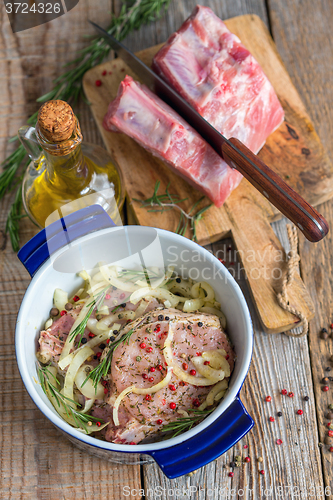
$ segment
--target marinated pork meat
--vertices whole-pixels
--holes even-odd
[[[190,358],[200,356],[203,351],[222,349],[226,352],[231,372],[234,366],[235,354],[226,335],[223,331],[217,316],[200,313],[185,313],[172,309],[165,309],[145,316],[143,321],[139,322],[136,327],[132,325],[134,332],[130,338],[129,344],[125,343],[120,344],[114,352],[112,360],[111,373],[113,388],[108,403],[112,406],[117,395],[128,387],[133,385],[139,388],[149,388],[162,381],[166,377],[167,367],[163,352],[165,340],[171,327],[174,334],[172,345],[174,361],[181,368],[185,366],[187,374],[193,374],[196,369]],[[121,413],[120,424],[117,428],[111,423],[106,433],[106,439],[115,442],[132,442],[137,443],[148,437],[152,437],[166,424],[181,417],[179,410],[187,411],[198,406],[204,402],[211,386],[201,387],[190,384],[181,380],[173,374],[170,383],[155,394],[147,395],[128,394],[123,400],[120,407]]]
[[[218,316],[201,312],[187,313],[171,308],[166,308],[154,298],[148,297],[142,299],[135,305],[128,301],[130,293],[110,287],[103,301],[104,312],[106,306],[115,323],[120,324],[119,332],[114,331],[114,335],[119,335],[119,342],[114,336],[92,348],[94,353],[85,362],[89,373],[108,353],[113,340],[117,346],[111,348],[110,369],[102,378],[102,392],[92,400],[93,395],[85,395],[76,387],[76,398],[82,408],[90,400],[92,405],[90,415],[107,425],[100,431],[100,436],[110,442],[133,445],[141,442],[158,438],[163,426],[180,418],[189,410],[197,408],[206,401],[206,397],[216,382],[199,375],[192,360],[206,352],[221,350],[225,365],[221,376],[228,379],[234,367],[235,354],[227,336],[222,329]],[[56,366],[70,331],[83,305],[78,302],[71,310],[65,312],[46,330],[40,332],[38,358],[43,364],[50,363]],[[117,414],[118,422],[114,415],[117,399],[124,389],[134,386],[139,389],[148,389],[165,380],[166,376],[170,377],[155,393],[140,395],[130,392],[120,402]],[[82,347],[95,335],[90,331],[98,321],[95,309],[89,318],[81,339]],[[59,376],[65,378],[68,366],[60,370],[58,365]],[[123,315],[127,311],[136,311],[137,318],[131,313],[131,319]],[[193,377],[199,381],[201,385],[194,385]],[[78,348],[78,336],[73,347]],[[126,334],[130,334],[126,340],[121,340]],[[183,370],[177,375],[174,371]],[[171,363],[169,368],[166,359]]]
[[[203,140],[199,134],[172,109],[146,87],[133,80],[129,75],[120,84],[117,97],[110,104],[103,123],[106,129],[112,131],[116,130],[125,133],[154,155],[166,162],[171,169],[209,197],[218,207],[222,205],[233,189],[237,187],[242,177],[238,171],[231,169],[213,149]]]
[[[64,315],[59,317],[47,330],[42,330],[38,339],[39,347],[37,354],[38,359],[43,363],[51,361],[53,364],[59,361],[59,358],[67,338],[68,334],[72,327],[82,307],[81,305],[76,305],[71,311],[65,311]],[[131,310],[135,311],[141,302],[135,305],[127,301],[129,294],[118,290],[110,289],[104,302],[111,312],[117,307],[116,311],[120,316],[123,311]],[[89,324],[96,322],[96,311],[94,311],[86,328],[82,337],[88,341],[90,333]],[[156,308],[159,304],[155,298],[148,301],[144,300],[147,304],[145,311],[149,311]],[[117,321],[121,326],[125,325],[127,320],[118,317]]]
[[[236,36],[230,32],[224,23],[207,7],[197,6],[190,17],[186,20],[178,31],[174,33],[154,57],[153,68],[161,76],[212,125],[227,138],[236,137],[255,153],[261,149],[269,135],[280,126],[284,118],[284,112],[273,88],[257,62]]]

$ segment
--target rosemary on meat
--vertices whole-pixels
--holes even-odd
[[[98,308],[103,301],[105,297],[106,292],[110,286],[107,286],[97,293],[92,300],[88,305],[88,309],[87,313],[83,319],[70,334],[70,342],[79,335],[80,336],[78,346],[79,347],[81,343],[82,337],[88,321],[91,315],[95,308]]]
[[[168,432],[173,432],[172,437],[176,437],[179,434],[187,431],[191,429],[195,425],[199,424],[206,416],[212,412],[215,408],[207,410],[203,410],[191,409],[187,411],[193,412],[192,416],[180,418],[163,426],[162,431],[164,433]]]
[[[60,383],[53,373],[48,369],[49,365],[43,367],[39,362],[37,365],[38,377],[43,391],[49,398],[49,394],[53,396],[60,409],[61,405],[64,409],[68,417],[72,416],[78,428],[83,428],[88,434],[88,430],[86,426],[89,422],[93,423],[98,421],[104,423],[99,419],[87,414],[81,412],[72,407],[70,403],[77,405],[77,403],[71,399],[61,394],[60,389]],[[54,380],[54,383],[51,382]]]
[[[184,235],[189,227],[192,232],[192,240],[197,242],[196,224],[202,217],[205,211],[209,209],[214,204],[210,204],[194,213],[194,211],[200,203],[204,200],[204,196],[199,199],[192,207],[188,213],[178,205],[187,200],[187,198],[182,199],[176,194],[171,194],[169,190],[170,182],[167,186],[164,194],[157,194],[160,187],[160,181],[156,181],[153,196],[145,200],[134,199],[134,201],[140,202],[143,208],[156,207],[158,208],[150,208],[147,212],[157,212],[162,213],[169,210],[176,209],[180,212],[180,216],[178,225],[175,231],[177,234]]]
[[[73,65],[72,69],[68,70],[54,80],[54,86],[51,91],[38,98],[37,102],[42,103],[52,99],[59,99],[72,102],[73,106],[82,94],[82,80],[85,73],[94,66],[101,63],[108,55],[111,49],[104,39],[99,37],[92,40],[88,46],[78,52],[78,57],[64,66]],[[171,0],[123,0],[121,10],[118,16],[113,16],[107,32],[119,40],[124,39],[130,32],[139,28],[160,18],[168,7]],[[3,171],[0,175],[0,199],[12,189],[17,188],[16,196],[12,207],[9,212],[7,219],[6,232],[9,233],[14,252],[19,250],[19,220],[21,205],[18,199],[18,193],[22,188],[22,174],[18,175],[22,163],[26,156],[25,148],[20,144],[2,163]],[[38,111],[28,118],[27,124],[34,126],[36,123]],[[18,136],[14,136],[9,142],[17,141]]]
[[[82,386],[86,383],[88,379],[91,379],[96,390],[97,390],[97,386],[101,379],[106,377],[109,372],[112,358],[114,350],[122,343],[126,343],[126,340],[128,345],[130,338],[134,331],[134,329],[130,329],[129,331],[117,340],[109,344],[109,347],[106,355],[103,359],[88,375],[86,379],[83,383]]]

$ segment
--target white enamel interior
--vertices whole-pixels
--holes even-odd
[[[224,266],[210,252],[193,242],[183,237],[167,231],[139,226],[126,226],[122,228],[110,228],[89,234],[75,241],[69,247],[60,250],[47,260],[34,276],[23,299],[17,320],[15,341],[18,366],[26,389],[37,406],[55,425],[74,438],[94,448],[123,452],[143,453],[173,446],[197,434],[223,413],[236,397],[246,376],[251,360],[253,340],[252,324],[248,308],[239,286]],[[52,303],[54,288],[59,287],[73,293],[83,281],[74,274],[84,266],[87,270],[100,261],[114,262],[121,260],[130,267],[134,267],[143,259],[146,266],[161,264],[161,251],[163,255],[165,265],[174,265],[176,270],[186,277],[189,273],[193,279],[208,281],[212,286],[227,318],[228,332],[236,351],[237,357],[234,371],[231,378],[228,392],[215,411],[200,424],[190,431],[166,441],[134,446],[116,444],[105,442],[83,434],[63,421],[54,409],[37,382],[36,363],[36,350],[38,334],[48,316]]]

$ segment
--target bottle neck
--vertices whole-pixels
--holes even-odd
[[[56,143],[53,143],[45,139],[40,130],[37,123],[36,130],[36,134],[38,141],[44,152],[46,163],[46,176],[47,180],[52,186],[56,190],[75,192],[79,192],[90,182],[90,174],[89,169],[84,159],[81,148],[82,136],[78,121],[76,121],[76,126],[72,135],[68,140]]]

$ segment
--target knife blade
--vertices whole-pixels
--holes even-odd
[[[314,242],[320,241],[330,230],[324,217],[320,214],[242,143],[236,138],[227,139],[206,120],[165,81],[120,42],[94,22],[89,21],[104,39],[119,56],[153,92],[171,107],[194,128],[229,166],[236,169],[275,206],[287,217],[296,224],[308,240]]]

